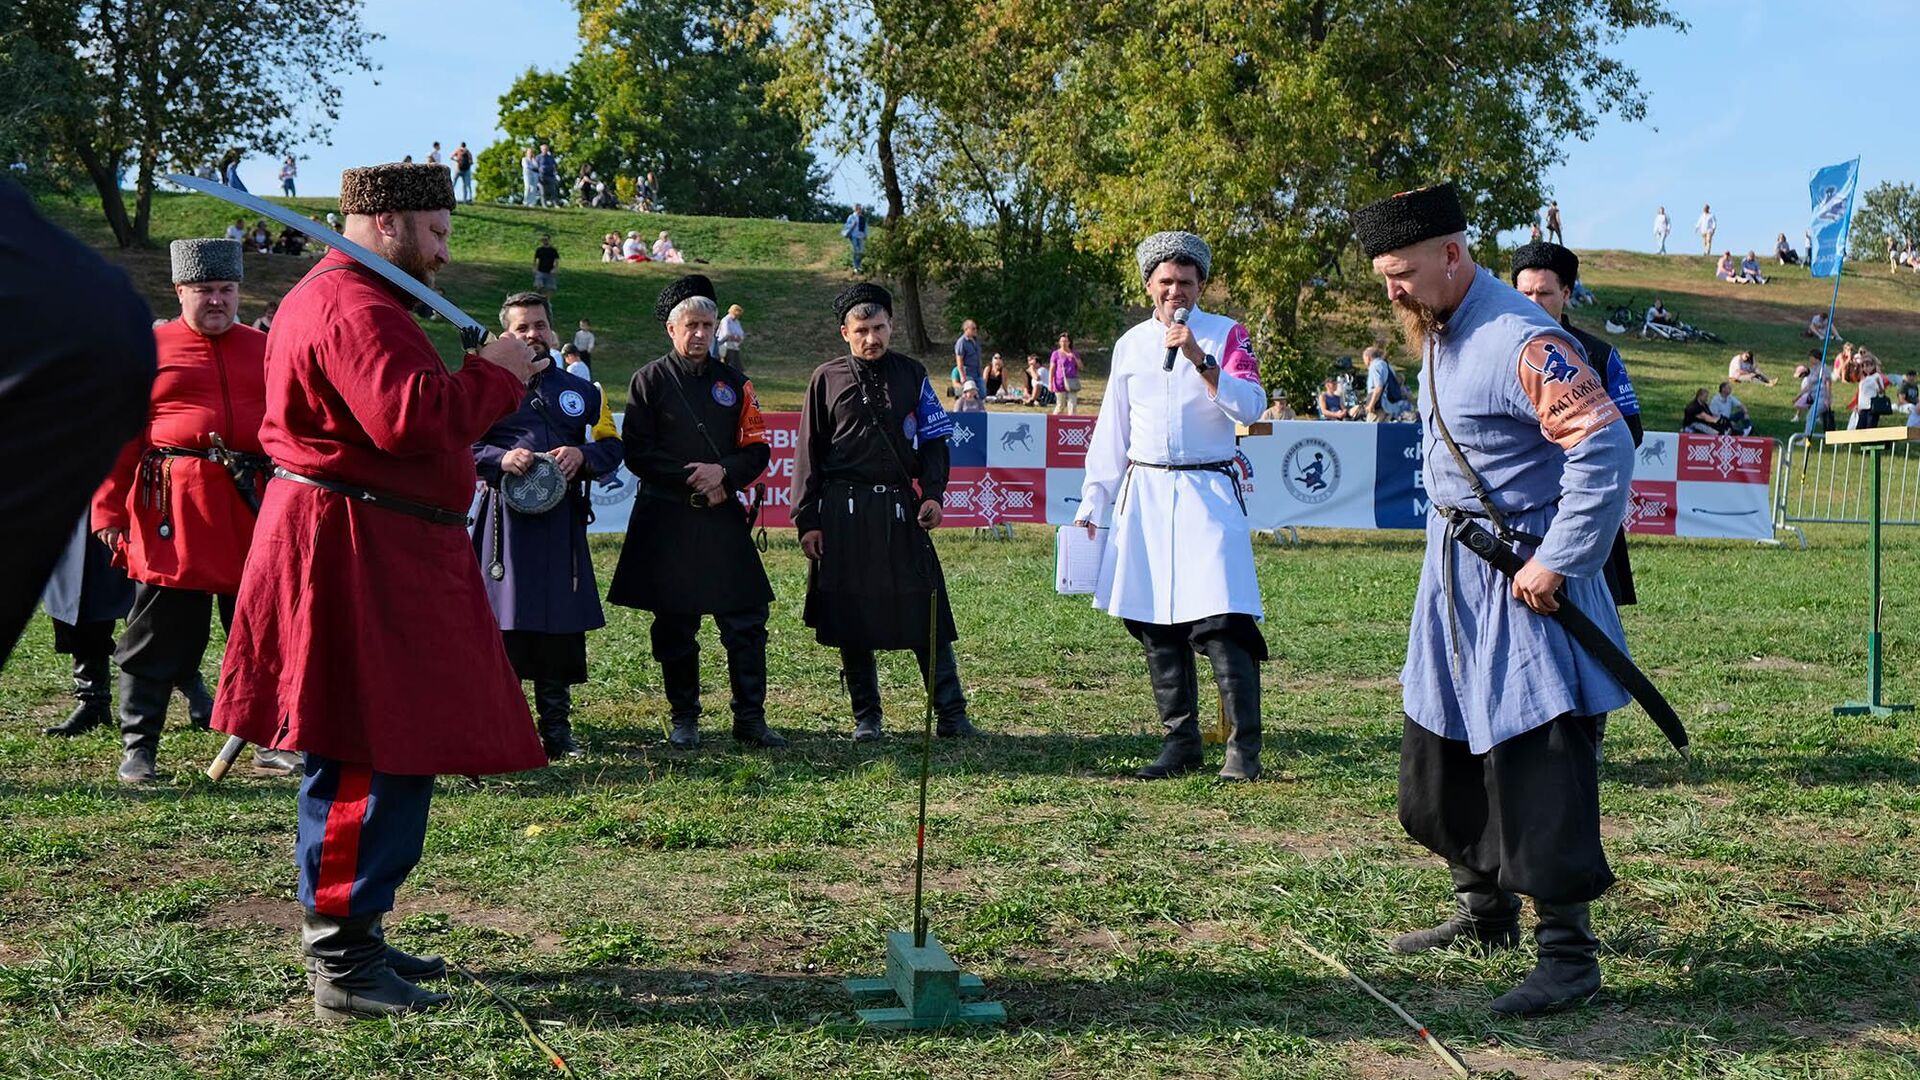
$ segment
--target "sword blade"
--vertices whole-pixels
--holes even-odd
[[[464,344],[474,349],[489,336],[486,328],[444,297],[379,255],[319,223],[304,218],[291,209],[273,204],[249,193],[197,177],[181,174],[166,174],[162,178],[190,190],[217,198],[269,218],[339,250],[428,306],[460,331]]]

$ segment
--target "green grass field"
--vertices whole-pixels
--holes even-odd
[[[1050,589],[1050,535],[1024,526],[1012,542],[941,533],[973,716],[994,738],[934,748],[928,881],[934,932],[1009,1010],[1006,1028],[893,1036],[856,1027],[840,979],[880,973],[884,931],[907,927],[910,910],[919,685],[905,655],[882,663],[892,739],[856,748],[831,657],[799,623],[804,564],[790,533],[773,537],[769,716],[795,740],[786,752],[736,751],[725,737],[724,673],[711,629],[704,632],[709,746],[689,755],[664,750],[665,705],[646,644],[647,616],[615,607],[590,643],[592,681],[576,691],[578,729],[591,755],[534,774],[440,785],[425,857],[389,924],[399,946],[448,953],[518,1004],[582,1077],[1280,1078],[1450,1076],[1387,1012],[1299,948],[1294,933],[1339,955],[1490,1076],[1890,1080],[1920,1076],[1920,718],[1832,718],[1829,706],[1860,695],[1864,674],[1864,530],[1814,526],[1808,547],[1636,540],[1641,603],[1624,616],[1633,650],[1689,723],[1699,761],[1686,769],[1636,708],[1610,725],[1601,799],[1618,884],[1595,909],[1608,985],[1592,1007],[1540,1021],[1497,1021],[1484,1006],[1531,966],[1532,952],[1395,957],[1385,938],[1440,917],[1448,898],[1445,868],[1405,838],[1394,815],[1400,667],[1420,550],[1414,534],[1308,531],[1298,547],[1255,542],[1275,659],[1265,671],[1266,783],[1221,789],[1200,778],[1150,786],[1121,779],[1158,745],[1140,651],[1117,623]],[[178,704],[160,752],[165,783],[135,792],[112,780],[118,741],[107,731],[64,742],[36,734],[68,709],[65,668],[37,620],[0,683],[0,1077],[537,1077],[557,1075],[498,1006],[457,980],[451,1010],[395,1022],[316,1027],[296,950],[292,784],[236,775],[216,786],[199,775],[221,737],[185,730]],[[1679,403],[1747,335],[1767,368],[1785,367],[1810,282],[1732,293],[1697,281],[1700,261],[1600,253],[1588,278],[1604,300],[1659,293],[1681,317],[1719,330],[1730,346],[1629,350],[1650,415]],[[830,227],[711,224],[717,279],[772,282],[757,304],[811,312],[844,278]],[[1920,699],[1920,534],[1887,533],[1887,697]],[[640,360],[658,269],[582,267],[563,265],[561,300],[597,289],[623,365]],[[1908,278],[1847,282],[1872,308],[1839,323],[1894,359],[1920,342]],[[592,238],[589,213],[463,210],[456,235],[511,255],[536,225]],[[769,319],[759,360],[792,395],[817,346],[784,338]],[[450,293],[476,311],[520,269],[476,260],[472,279],[449,274]],[[593,541],[604,586],[618,538]],[[165,221],[187,223],[191,200],[166,200]],[[692,221],[669,226],[694,250]]]

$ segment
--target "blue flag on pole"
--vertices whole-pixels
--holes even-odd
[[[1815,172],[1810,184],[1813,218],[1810,226],[1811,242],[1808,263],[1812,277],[1838,276],[1843,260],[1859,161],[1858,157],[1852,161],[1822,168]]]

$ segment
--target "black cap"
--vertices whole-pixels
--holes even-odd
[[[1579,276],[1579,260],[1577,255],[1569,249],[1559,244],[1550,242],[1533,242],[1520,247],[1513,253],[1510,280],[1517,284],[1517,276],[1520,271],[1531,269],[1543,269],[1553,271],[1559,279],[1562,286],[1570,288]]]
[[[1400,193],[1353,211],[1352,219],[1356,236],[1369,259],[1433,238],[1453,235],[1466,230],[1466,218],[1455,185],[1447,183]]]
[[[702,297],[715,301],[716,295],[712,283],[705,275],[696,273],[683,276],[668,284],[659,295],[655,309],[656,319],[664,324],[677,306],[686,300],[695,297]]]
[[[834,298],[833,306],[837,322],[844,323],[847,313],[854,307],[869,304],[879,304],[891,318],[893,310],[891,293],[880,285],[868,282],[857,282],[844,289]]]

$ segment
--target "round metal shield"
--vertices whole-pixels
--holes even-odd
[[[568,484],[559,467],[552,459],[543,455],[536,455],[533,464],[524,475],[505,474],[501,487],[506,506],[520,514],[540,514],[553,509],[565,498]]]

